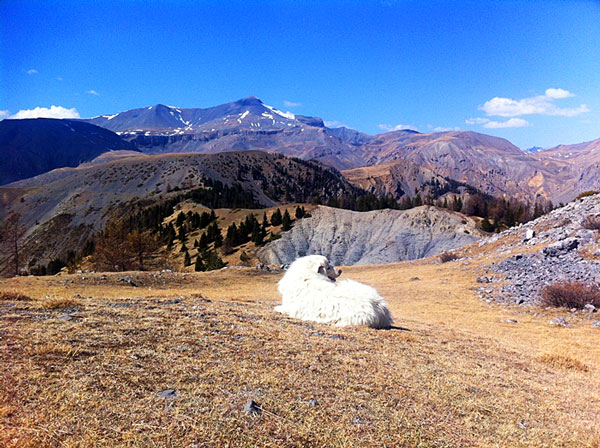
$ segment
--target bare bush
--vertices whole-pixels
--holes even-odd
[[[439,259],[441,263],[444,263],[456,260],[459,258],[457,255],[451,252],[445,252],[439,255]]]
[[[600,307],[600,288],[595,284],[588,284],[576,281],[565,281],[547,285],[542,291],[542,304],[546,306],[572,308],[583,309],[586,304],[591,304],[596,307]]]
[[[590,230],[600,230],[600,216],[595,215],[597,216],[588,216],[583,220],[581,224],[583,228]]]

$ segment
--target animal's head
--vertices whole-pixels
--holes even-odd
[[[311,255],[298,259],[297,261],[304,265],[309,270],[314,274],[318,274],[322,275],[326,277],[330,280],[335,282],[336,278],[340,276],[343,270],[339,269],[336,269],[329,261],[325,256],[317,255]]]

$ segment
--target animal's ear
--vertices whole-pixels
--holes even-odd
[[[319,265],[318,269],[318,273],[322,275],[326,276],[326,270],[324,266],[323,265]]]

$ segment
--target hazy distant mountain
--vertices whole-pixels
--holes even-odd
[[[104,152],[123,149],[134,150],[133,146],[114,133],[106,129],[76,120],[65,120],[41,118],[12,120],[6,119],[0,122],[0,185],[30,177],[61,167],[74,167],[83,162],[91,160]]]
[[[395,166],[392,177],[399,180],[401,189],[418,184],[421,180],[412,180],[415,168],[428,170],[438,176],[471,185],[481,191],[494,196],[516,197],[529,202],[551,200],[556,203],[570,200],[583,190],[600,188],[598,168],[595,164],[598,145],[593,142],[577,145],[564,146],[542,151],[523,151],[505,139],[469,131],[458,131],[423,134],[408,129],[372,136],[347,128],[327,128],[320,118],[301,116],[279,111],[254,97],[249,98],[206,109],[189,109],[160,105],[94,118],[86,121],[114,130],[138,149],[146,153],[187,152],[217,153],[234,150],[258,150],[306,159],[312,159],[341,170],[401,161],[408,162]],[[376,168],[377,175],[383,175],[385,179],[361,181],[360,185],[369,185],[376,190],[395,188],[389,174]],[[576,153],[586,154],[577,158]]]
[[[180,108],[171,106],[159,105],[83,120],[116,132],[143,152],[153,154],[172,152],[196,152],[213,153],[235,150],[260,150],[268,152],[276,152],[305,159],[312,159],[340,169],[360,166],[363,162],[360,147],[372,137],[346,128],[328,129],[321,118],[304,116],[280,111],[264,103],[256,97],[249,97],[237,101],[209,108]]]

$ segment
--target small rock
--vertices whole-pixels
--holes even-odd
[[[262,410],[260,404],[259,404],[253,400],[250,400],[245,403],[244,408],[244,412],[249,415],[254,416],[259,416],[262,412]]]
[[[593,321],[591,327],[594,328],[600,328],[600,321]]]
[[[518,323],[518,321],[514,319],[506,318],[508,319],[503,319],[502,322],[509,323]]]
[[[584,310],[588,312],[594,312],[596,311],[596,307],[592,304],[589,303],[584,306]]]
[[[535,231],[532,229],[527,229],[524,237],[523,242],[526,242],[530,240],[535,237]]]
[[[68,315],[64,315],[58,318],[61,320],[66,321],[70,321],[74,319],[73,316],[66,314]]]
[[[567,320],[562,317],[556,317],[549,321],[549,324],[552,325],[560,326],[565,327],[571,327],[571,326]]]
[[[478,277],[477,280],[478,283],[490,283],[490,279],[488,277],[484,276],[480,277]]]
[[[356,424],[365,424],[366,422],[366,421],[359,418],[354,418],[353,423]]]
[[[308,405],[314,407],[319,406],[319,402],[316,399],[312,398],[308,400]]]
[[[157,393],[157,396],[167,399],[168,398],[173,398],[177,397],[178,394],[177,394],[176,390],[172,389],[167,389]]]
[[[421,279],[418,277],[412,277],[408,280],[411,281],[418,281]]]

